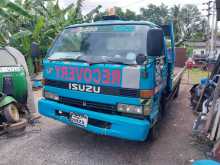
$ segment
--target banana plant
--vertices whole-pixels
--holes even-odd
[[[84,20],[89,21],[93,19],[93,15],[99,11],[100,6],[91,11],[88,15],[84,16],[81,14],[81,10],[84,0],[78,0],[74,3],[71,4],[64,9],[60,8],[59,4],[59,0],[14,0],[13,2],[9,0],[0,0],[0,32],[1,30],[0,39],[0,45],[9,44],[19,49],[24,55],[26,59],[31,73],[34,71],[31,56],[31,43],[34,42],[38,43],[43,56],[46,54],[48,48],[58,33],[66,26],[71,24],[80,23],[84,22]]]
[[[11,0],[1,0],[0,3],[0,15],[4,17],[5,16],[9,17],[8,16],[8,15],[7,11],[10,10],[14,12],[23,16],[31,18],[32,17],[24,8],[19,5],[15,3],[10,1]]]
[[[33,30],[30,30],[26,29],[18,32],[14,34],[13,35],[10,40],[11,45],[13,45],[17,47],[26,57],[27,63],[29,68],[29,72],[32,73],[34,72],[33,63],[31,56],[30,57],[31,51],[31,43],[34,42],[41,43],[41,33],[43,28],[45,24],[45,19],[42,15],[41,17],[39,17],[35,25]]]

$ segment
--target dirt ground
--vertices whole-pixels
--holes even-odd
[[[161,127],[160,136],[158,140],[149,143],[135,142],[109,137],[102,136],[93,134],[76,128],[70,127],[56,121],[42,117],[39,124],[35,127],[29,126],[26,132],[26,134],[20,137],[12,138],[5,136],[0,137],[0,165],[83,165],[161,165],[190,165],[193,160],[201,159],[205,158],[203,149],[191,138],[191,130],[195,116],[190,112],[189,99],[189,85],[182,84],[179,96],[167,109],[167,112],[161,123]],[[39,91],[35,94],[39,99]]]

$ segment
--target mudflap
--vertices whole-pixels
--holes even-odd
[[[162,108],[165,108],[161,106],[165,106],[163,105],[160,103],[158,115],[156,123],[154,124],[150,130],[148,138],[145,140],[150,140],[148,141],[153,142],[155,141],[159,138],[160,134],[160,129],[162,117]]]

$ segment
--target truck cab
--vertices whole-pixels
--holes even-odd
[[[174,62],[175,58],[173,29],[172,25],[163,26],[159,26],[149,22],[139,21],[104,20],[92,23],[79,24],[66,27],[58,36],[43,62],[43,76],[44,80],[43,97],[39,102],[39,112],[45,116],[60,121],[69,125],[78,127],[94,133],[138,141],[143,141],[147,138],[150,131],[157,122],[161,112],[161,102],[165,102],[165,97],[170,96],[180,82],[180,77],[174,81]],[[167,41],[167,35],[170,42],[171,48],[168,49],[166,45]]]

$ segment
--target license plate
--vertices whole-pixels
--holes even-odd
[[[84,116],[76,114],[77,113],[70,113],[70,121],[73,123],[78,125],[82,127],[87,127],[88,121],[88,116],[84,115]]]

